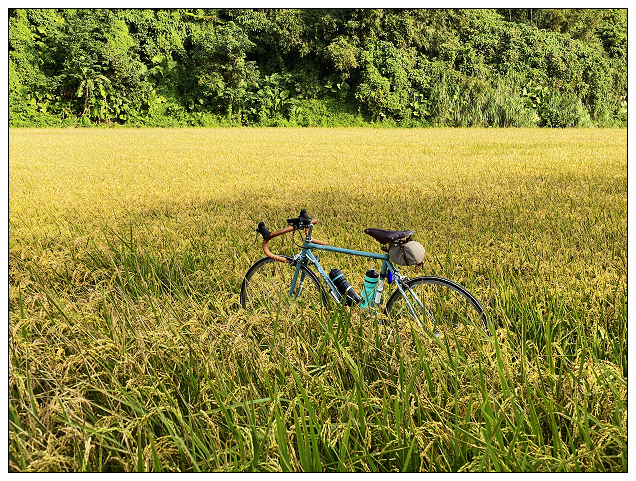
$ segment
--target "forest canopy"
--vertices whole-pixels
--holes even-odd
[[[491,126],[544,127],[627,126],[627,9],[100,9],[9,9],[9,126],[121,125],[142,126],[288,125]]]

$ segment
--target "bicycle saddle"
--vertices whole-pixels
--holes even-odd
[[[385,244],[409,237],[415,233],[411,230],[405,231],[395,231],[385,230],[373,228],[368,228],[363,231],[372,237],[380,243]]]

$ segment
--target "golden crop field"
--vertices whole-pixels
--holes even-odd
[[[623,471],[627,470],[627,135],[625,129],[232,129],[9,129],[9,464],[12,471]],[[248,313],[239,305],[240,284],[249,266],[263,255],[253,230],[263,220],[271,231],[282,227],[303,208],[319,221],[314,236],[340,247],[379,253],[379,244],[362,232],[368,227],[414,230],[427,252],[422,268],[403,268],[409,276],[431,274],[458,281],[483,303],[494,332],[487,339],[461,333],[439,340],[427,334],[411,349],[390,340],[372,319],[340,308],[320,320]],[[323,253],[322,266],[341,268],[359,293],[366,268],[379,267],[366,259]],[[272,241],[272,249],[290,255],[299,251],[289,235]]]

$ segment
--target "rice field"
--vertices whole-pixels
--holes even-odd
[[[625,129],[386,129],[9,129],[9,169],[8,458],[10,471],[165,471],[431,471],[627,471],[627,134]],[[271,231],[282,227],[303,208],[320,220],[313,234],[335,246],[375,252],[380,246],[362,231],[367,227],[414,230],[428,255],[422,268],[403,268],[408,275],[432,274],[455,280],[469,289],[485,306],[494,331],[488,339],[462,332],[440,341],[426,334],[410,349],[391,340],[376,322],[355,311],[336,309],[331,316],[309,320],[250,313],[240,308],[239,295],[243,274],[262,254],[253,230],[263,220]],[[323,253],[322,266],[341,268],[359,293],[366,268],[378,267],[363,259]],[[272,250],[290,255],[297,251],[290,235],[272,241]]]

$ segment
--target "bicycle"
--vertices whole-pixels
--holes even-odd
[[[450,327],[454,330],[462,326],[470,326],[487,335],[488,331],[486,314],[480,302],[465,288],[456,282],[437,276],[421,276],[411,279],[400,273],[390,255],[391,248],[403,248],[411,239],[413,231],[395,231],[376,229],[365,229],[366,233],[380,243],[383,254],[354,250],[332,246],[313,237],[313,228],[319,219],[312,219],[303,208],[298,218],[287,219],[288,227],[270,232],[261,221],[255,231],[263,237],[262,246],[265,256],[254,263],[246,273],[241,286],[240,300],[243,308],[279,313],[321,315],[331,310],[331,298],[338,305],[357,306],[377,317],[386,316],[383,322],[415,321],[418,330],[429,327],[437,338]],[[382,262],[380,273],[367,271],[364,287],[359,295],[335,268],[328,274],[312,251],[324,251],[369,258]],[[305,230],[305,236],[300,252],[293,257],[271,253],[267,244],[274,238],[298,230]],[[382,309],[382,300],[387,284],[391,293]],[[376,280],[373,272],[379,275]]]

